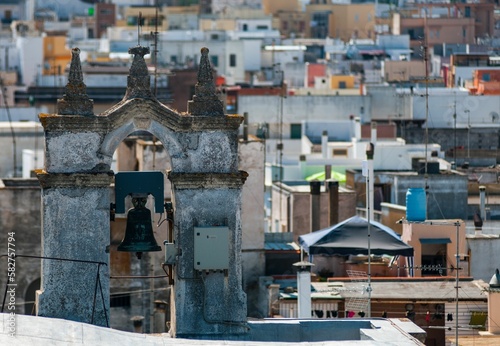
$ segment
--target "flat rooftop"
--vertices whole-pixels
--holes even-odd
[[[85,345],[149,346],[188,345],[228,345],[241,346],[245,345],[260,346],[269,345],[288,346],[296,344],[304,346],[311,345],[326,346],[330,345],[403,346],[424,345],[421,341],[426,336],[426,332],[407,319],[401,319],[395,322],[390,319],[375,318],[371,319],[300,320],[294,319],[273,319],[248,321],[249,333],[242,336],[230,336],[226,339],[221,340],[189,339],[170,338],[168,334],[144,334],[125,332],[78,322],[59,319],[22,315],[15,315],[16,336],[10,336],[8,331],[9,319],[9,314],[0,314],[0,344],[14,346],[35,345],[39,346],[70,345],[76,344]],[[236,338],[240,340],[227,340]]]

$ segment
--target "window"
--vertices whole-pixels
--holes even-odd
[[[127,19],[127,25],[130,26],[134,26],[139,24],[139,20],[137,16],[129,16]],[[145,18],[143,17],[142,16],[140,25],[144,25],[145,21]]]
[[[484,73],[483,76],[483,81],[489,82],[490,80],[490,73]]]
[[[211,55],[210,57],[212,65],[216,67],[218,67],[219,66],[218,57],[217,55]]]
[[[266,25],[257,25],[257,30],[268,30],[268,26]]]
[[[340,156],[347,157],[347,149],[333,149],[333,153],[332,151],[333,157],[337,157]]]
[[[446,259],[447,257],[447,243],[452,242],[447,238],[421,238],[420,241],[422,245],[421,256],[422,271],[421,272],[422,276],[437,276],[446,275],[446,271],[447,263]]]
[[[113,293],[110,297],[110,307],[130,307],[130,294],[127,294],[113,295]]]
[[[465,6],[465,18],[471,18],[471,7],[469,6]]]
[[[346,89],[346,82],[344,81],[339,81],[339,84],[338,85],[339,89]]]
[[[248,24],[243,24],[243,31],[248,31]]]
[[[317,12],[312,14],[311,27],[311,34],[312,38],[323,38],[327,36],[329,31],[329,18],[330,12],[328,11],[324,11],[326,12]]]
[[[236,67],[236,54],[230,54],[229,58],[230,62],[229,61],[230,67]]]
[[[291,124],[290,127],[290,138],[293,139],[300,139],[301,137],[302,129],[302,125],[300,124]]]
[[[112,15],[113,13],[113,11],[111,9],[107,8],[103,9],[100,9],[99,13],[102,15]]]

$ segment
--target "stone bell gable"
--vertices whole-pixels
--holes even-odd
[[[105,326],[109,325],[109,280],[108,257],[104,249],[109,245],[110,217],[110,188],[115,174],[110,169],[113,155],[119,144],[129,135],[137,131],[147,131],[161,141],[168,154],[171,168],[167,178],[171,180],[174,212],[174,246],[178,254],[172,266],[173,280],[171,308],[171,335],[187,337],[211,336],[246,333],[246,298],[242,288],[241,257],[241,189],[247,176],[246,172],[238,171],[238,129],[244,117],[236,115],[224,115],[222,102],[218,97],[208,56],[208,48],[203,48],[193,100],[189,101],[187,113],[179,113],[160,103],[151,91],[149,73],[144,57],[150,50],[146,47],[137,46],[128,50],[133,57],[124,98],[109,110],[97,115],[93,114],[93,104],[85,92],[78,48],[73,49],[68,82],[63,98],[58,101],[57,114],[39,114],[45,133],[45,168],[37,172],[42,188],[42,257],[63,258],[68,261],[43,260],[41,289],[37,293],[37,315],[62,318]],[[201,270],[193,260],[204,247],[194,247],[195,231],[201,228],[214,233],[223,240],[225,252],[222,259],[226,266],[220,270]]]

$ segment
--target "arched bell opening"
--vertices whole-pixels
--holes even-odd
[[[110,261],[110,327],[121,330],[151,333],[167,332],[166,322],[168,322],[167,309],[158,307],[168,306],[170,290],[168,286],[169,281],[163,268],[164,248],[163,242],[168,239],[172,225],[166,218],[165,204],[171,203],[171,185],[165,174],[171,169],[170,156],[164,145],[157,137],[146,131],[135,131],[120,142],[113,156],[113,162],[111,167],[115,174],[115,184],[131,184],[130,190],[134,194],[127,194],[124,199],[124,212],[120,213],[110,208],[110,244],[108,249]],[[160,203],[156,200],[159,195],[134,191],[134,182],[128,179],[146,179],[153,185],[163,184],[157,189],[163,191]],[[124,190],[116,194],[116,186],[112,186],[112,195],[111,200],[115,207]],[[137,201],[145,201],[144,207],[139,208]],[[125,175],[126,179],[116,178]],[[146,173],[145,177],[140,173]]]

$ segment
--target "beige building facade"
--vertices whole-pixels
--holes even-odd
[[[414,248],[413,264],[408,265],[413,268],[413,277],[432,276],[450,276],[455,277],[456,273],[455,268],[460,268],[459,273],[460,278],[469,276],[468,256],[465,235],[465,222],[462,220],[427,220],[424,222],[410,222],[404,219],[403,224],[403,231],[401,239]],[[459,261],[457,266],[457,251],[458,249]]]
[[[338,38],[346,42],[354,38],[362,39],[375,37],[375,5],[373,4],[334,4],[306,5],[306,11],[307,23],[306,27],[308,37],[317,38],[326,38],[324,37]]]

